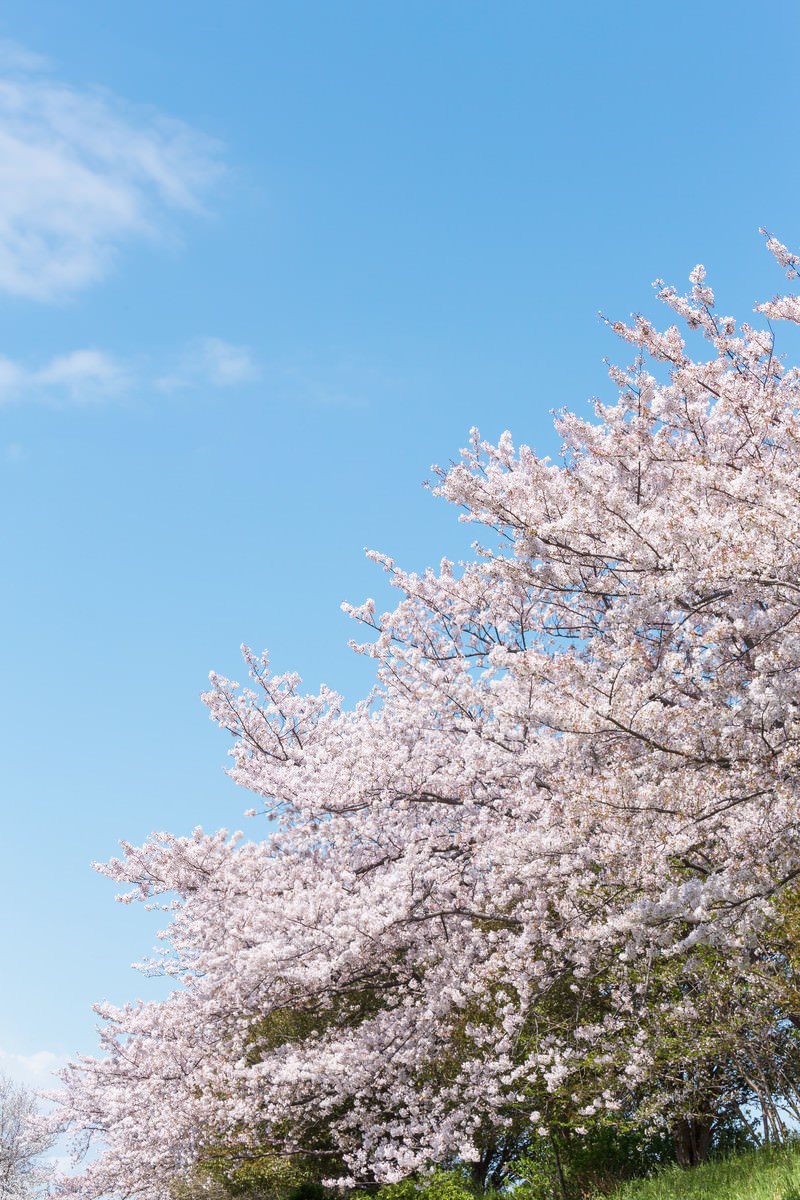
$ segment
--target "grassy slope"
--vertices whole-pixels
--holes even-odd
[[[613,1193],[609,1200],[800,1200],[800,1149],[795,1145],[743,1155],[729,1160],[711,1163],[691,1171],[682,1171],[678,1168],[671,1169],[652,1179],[628,1184]]]

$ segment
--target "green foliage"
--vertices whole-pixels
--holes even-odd
[[[426,1178],[410,1178],[397,1183],[384,1186],[370,1196],[363,1192],[356,1193],[351,1200],[475,1200],[476,1195],[466,1174],[458,1169],[449,1171],[438,1171]]]
[[[293,1195],[305,1182],[302,1167],[298,1164],[281,1158],[263,1155],[254,1160],[234,1165],[232,1160],[219,1156],[201,1166],[190,1178],[174,1183],[170,1190],[175,1200],[258,1200],[294,1200]],[[317,1200],[312,1192],[306,1197],[297,1197],[297,1200]]]
[[[509,1193],[517,1200],[562,1200],[565,1194],[570,1200],[578,1200],[608,1193],[622,1181],[642,1177],[675,1160],[670,1138],[662,1132],[647,1134],[620,1124],[598,1123],[580,1137],[564,1129],[555,1142],[552,1138],[537,1139],[526,1153],[511,1164],[514,1187]]]
[[[640,1177],[672,1160],[670,1143],[666,1135],[658,1134],[647,1137],[608,1125],[599,1125],[584,1138],[561,1136],[557,1147],[550,1138],[537,1139],[527,1151],[508,1164],[505,1186],[499,1191],[478,1189],[466,1167],[441,1170],[425,1178],[412,1178],[369,1192],[358,1192],[349,1200],[472,1200],[504,1197],[508,1200],[564,1200],[589,1200],[608,1192],[623,1180]]]
[[[286,1200],[324,1200],[325,1196],[325,1190],[320,1183],[312,1181],[305,1181],[290,1191]]]

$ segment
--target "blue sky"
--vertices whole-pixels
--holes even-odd
[[[4,0],[0,21],[0,482],[3,502],[1,785],[5,836],[0,843],[0,1070],[39,1084],[52,1063],[95,1047],[92,1001],[155,994],[128,966],[151,949],[155,920],[113,902],[113,889],[88,866],[156,829],[239,828],[251,800],[225,778],[226,738],[211,725],[198,698],[211,668],[240,678],[239,643],[269,648],[278,669],[298,669],[313,689],[324,679],[353,699],[366,687],[366,664],[350,655],[340,601],[385,594],[381,574],[362,557],[368,545],[419,568],[466,547],[464,528],[420,487],[433,463],[455,455],[475,423],[492,439],[506,428],[544,453],[556,451],[549,410],[612,395],[602,358],[626,355],[596,316],[653,310],[651,280],[660,276],[682,287],[695,262],[705,262],[723,309],[741,315],[783,285],[756,232],[760,225],[800,247],[796,4],[693,3],[540,5],[532,3],[178,0],[112,5],[103,0]]]

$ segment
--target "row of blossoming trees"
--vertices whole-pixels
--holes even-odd
[[[473,561],[415,575],[376,555],[400,595],[394,611],[379,613],[371,602],[350,610],[377,671],[374,691],[351,710],[330,690],[304,695],[296,675],[271,675],[267,661],[247,653],[250,688],[215,676],[206,700],[214,719],[235,737],[232,775],[271,817],[260,842],[226,835],[158,836],[102,868],[143,900],[169,909],[168,950],[160,966],[177,984],[168,1000],[103,1009],[103,1053],[65,1071],[61,1118],[79,1140],[99,1139],[100,1150],[71,1186],[83,1196],[165,1197],[205,1171],[280,1180],[289,1168],[351,1187],[401,1179],[440,1163],[469,1163],[477,1183],[502,1180],[512,1158],[544,1138],[564,1147],[606,1125],[666,1131],[684,1165],[703,1159],[717,1131],[741,1119],[773,1139],[799,1106],[800,849],[800,376],[775,353],[772,319],[800,322],[800,302],[790,295],[759,306],[758,329],[718,315],[700,267],[685,298],[662,286],[659,294],[703,352],[691,359],[678,326],[660,332],[641,317],[613,329],[636,349],[635,367],[612,372],[620,398],[587,421],[567,413],[557,418],[564,456],[554,463],[503,436],[495,446],[475,438],[435,487],[479,532]],[[799,262],[772,238],[768,247],[793,279]]]

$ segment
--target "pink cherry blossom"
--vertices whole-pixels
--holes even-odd
[[[736,1025],[736,979],[744,988],[778,897],[800,873],[798,769],[800,745],[800,376],[781,359],[771,333],[718,316],[701,267],[687,296],[657,285],[677,323],[660,332],[643,317],[612,327],[637,353],[632,369],[610,369],[620,397],[586,420],[566,411],[557,418],[563,456],[553,463],[504,435],[495,447],[474,434],[457,464],[438,472],[434,491],[475,525],[480,542],[471,561],[414,574],[375,554],[399,595],[393,612],[378,613],[373,601],[347,609],[361,628],[356,651],[375,660],[375,691],[352,709],[328,688],[307,696],[295,675],[272,675],[267,658],[246,652],[248,688],[213,675],[206,701],[212,718],[234,736],[231,773],[271,819],[256,842],[197,830],[190,838],[158,833],[100,869],[145,903],[163,903],[169,919],[159,970],[174,978],[176,990],[164,1001],[101,1008],[102,1055],[78,1060],[65,1071],[60,1118],[82,1145],[97,1140],[100,1150],[70,1187],[87,1200],[105,1195],[169,1196],[169,1182],[224,1149],[233,1156],[313,1152],[323,1128],[352,1179],[392,1180],[453,1156],[477,1158],[486,1129],[546,1128],[548,1097],[570,1097],[576,1115],[628,1110],[645,1095],[648,1118],[672,1120],[691,1104],[674,1082],[658,1092],[665,1034],[699,1029],[712,1002]],[[800,323],[800,302],[790,295],[758,307],[767,317]],[[772,1000],[759,1007],[750,993],[752,1027],[778,1038]],[[771,238],[767,247],[792,275],[798,260]],[[690,358],[685,338],[705,338],[705,357]],[[725,977],[703,967],[716,956],[731,965]],[[658,993],[653,982],[671,970],[676,986]]]

